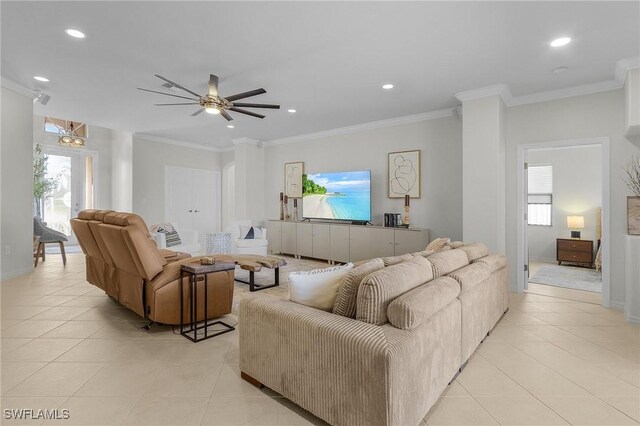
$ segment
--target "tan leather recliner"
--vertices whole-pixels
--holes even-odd
[[[104,290],[119,302],[143,317],[159,323],[170,324],[179,324],[180,301],[179,284],[180,266],[186,262],[199,262],[201,257],[191,258],[187,255],[177,256],[175,252],[158,249],[142,218],[132,213],[119,213],[113,212],[100,215],[94,212],[92,221],[88,221],[89,228],[101,253],[107,270],[112,266],[113,274],[105,277]],[[230,313],[232,305],[234,274],[232,270],[208,274],[208,318],[213,318]],[[199,320],[204,320],[204,281],[198,282],[198,306]],[[183,299],[185,309],[184,320],[188,321],[188,287],[185,280]],[[79,222],[91,216],[92,212],[80,213],[76,225],[80,230],[83,226]],[[78,234],[78,239],[89,239],[85,231]],[[86,277],[89,281],[89,269]],[[84,242],[85,247],[91,245]],[[86,256],[91,257],[88,250]]]
[[[95,220],[95,215],[100,210],[92,209],[88,209],[80,212],[77,218],[70,219],[70,223],[82,250],[85,255],[86,267],[86,278],[89,282],[106,291],[106,276],[107,278],[106,264],[97,242],[89,226],[90,222]]]

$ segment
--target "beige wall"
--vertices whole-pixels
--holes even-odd
[[[33,246],[32,242],[33,230],[33,107],[32,98],[2,87],[0,100],[1,104],[0,167],[1,194],[0,219],[1,223],[0,238],[1,262],[0,267],[2,280],[31,271],[33,266]]]
[[[133,212],[142,216],[147,224],[163,222],[165,218],[165,190],[164,186],[165,172],[165,166],[172,166],[187,167],[197,169],[220,171],[220,155],[216,152],[160,142],[146,139],[143,137],[134,135],[133,142],[133,184],[132,188],[133,200]]]
[[[279,218],[279,192],[283,191],[284,181],[284,163],[303,161],[307,173],[358,170],[372,170],[372,212],[374,224],[382,224],[384,212],[400,213],[403,208],[403,200],[387,198],[387,154],[394,151],[421,150],[421,185],[422,197],[418,200],[412,200],[411,216],[414,226],[431,229],[431,238],[442,237],[461,239],[462,235],[462,127],[461,122],[456,116],[366,130],[284,144],[265,147],[265,173],[264,184],[265,198],[264,215],[265,219]]]
[[[511,282],[515,289],[515,278],[517,226],[516,209],[517,205],[516,160],[518,145],[553,141],[602,137],[609,137],[611,146],[610,177],[610,188],[603,189],[610,192],[611,203],[610,218],[611,257],[610,296],[612,306],[621,307],[624,302],[626,214],[626,198],[628,191],[620,175],[621,169],[632,155],[640,150],[624,137],[624,90],[615,90],[606,92],[508,108],[507,116],[507,254],[509,258]]]

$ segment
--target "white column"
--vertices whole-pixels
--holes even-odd
[[[132,191],[133,187],[132,172],[133,150],[133,137],[132,133],[128,132],[112,130],[111,161],[111,208],[117,211],[131,212],[133,200]]]
[[[463,241],[468,242],[484,242],[492,252],[504,253],[506,244],[506,219],[505,204],[506,188],[505,184],[506,164],[506,106],[503,98],[509,94],[505,86],[493,86],[488,88],[455,94],[462,102],[463,140]]]
[[[249,138],[233,139],[235,150],[235,219],[250,219],[256,224],[260,224],[264,219],[264,175],[265,167],[264,150],[260,141]]]
[[[626,74],[624,90],[625,90],[625,137],[640,147],[640,67],[627,70]]]
[[[640,236],[631,235],[627,235],[626,248],[626,273],[625,294],[624,313],[627,321],[636,324],[640,323],[640,262],[637,261],[640,259]]]

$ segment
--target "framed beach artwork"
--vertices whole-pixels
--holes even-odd
[[[302,177],[304,173],[304,162],[297,162],[295,163],[285,163],[285,195],[290,198],[302,198],[303,192]]]
[[[414,151],[392,152],[388,154],[388,198],[404,198],[407,194],[412,198],[420,198],[421,194],[420,181],[421,181],[420,156],[421,150],[412,150]]]

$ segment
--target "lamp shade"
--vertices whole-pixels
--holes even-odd
[[[584,216],[567,216],[567,227],[571,229],[583,229],[584,227]]]

